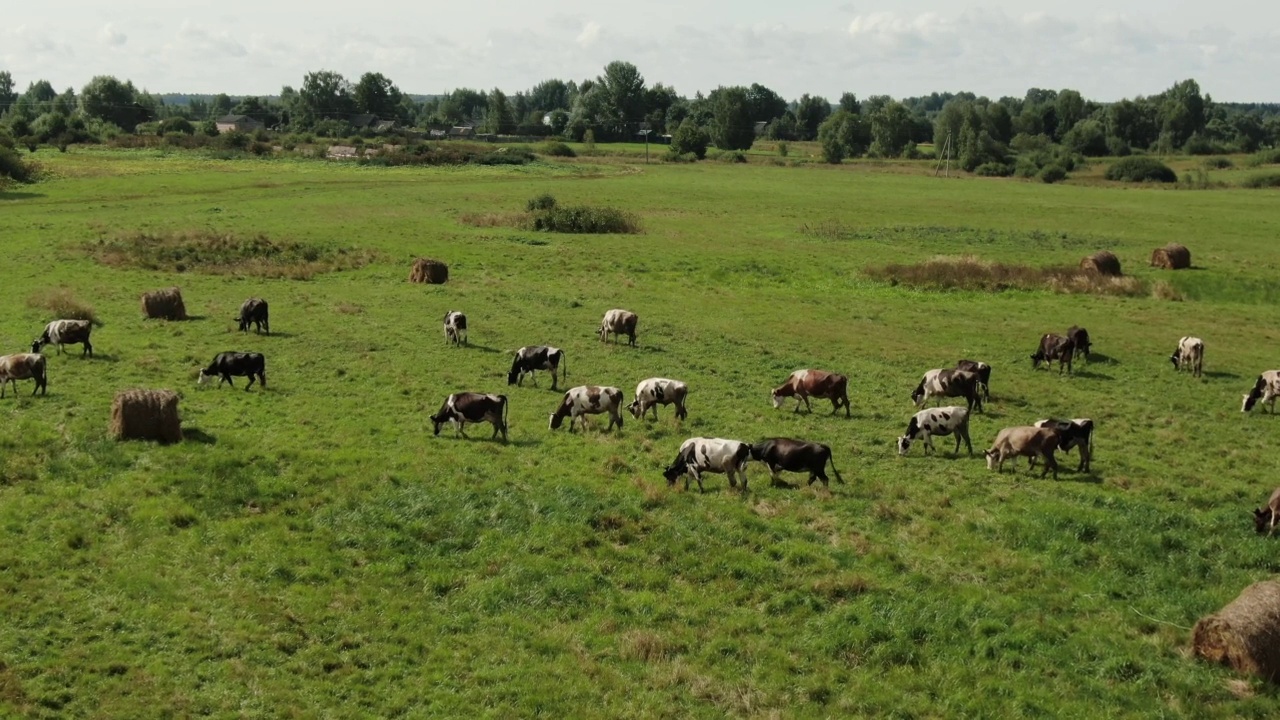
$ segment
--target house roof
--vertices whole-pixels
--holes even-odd
[[[388,131],[394,129],[396,125],[396,122],[392,120],[384,120],[373,123],[372,128],[376,131]]]
[[[235,115],[229,114],[216,119],[215,123],[232,124],[236,124],[244,122],[257,122],[247,115]]]
[[[351,125],[357,128],[363,128],[370,127],[379,121],[376,115],[368,114],[359,114],[352,116],[350,121]]]

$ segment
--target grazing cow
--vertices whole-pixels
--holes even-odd
[[[654,421],[658,419],[657,405],[674,404],[677,418],[682,420],[687,418],[687,412],[684,404],[688,390],[687,385],[680,381],[662,378],[652,378],[641,381],[637,386],[635,397],[632,403],[627,406],[634,418],[640,418],[652,407],[654,415]]]
[[[265,373],[265,357],[259,353],[229,352],[221,352],[216,355],[209,366],[200,371],[198,384],[203,385],[216,376],[220,377],[218,386],[225,382],[234,387],[233,376],[246,376],[250,379],[245,391],[249,390],[257,379],[264,389],[267,385]]]
[[[829,399],[833,402],[832,414],[836,413],[842,405],[846,411],[846,417],[850,417],[850,402],[847,395],[847,376],[814,369],[803,369],[793,372],[782,386],[772,391],[772,403],[775,408],[781,408],[786,397],[797,397],[797,404],[794,412],[798,412],[802,401],[808,411],[813,412],[808,398]]]
[[[1191,369],[1195,377],[1200,377],[1202,373],[1202,367],[1204,352],[1204,343],[1200,338],[1187,336],[1181,338],[1177,348],[1170,358],[1175,370]]]
[[[447,343],[458,345],[468,344],[467,333],[467,319],[465,315],[458,311],[448,311],[444,317],[443,323],[444,331]]]
[[[552,377],[552,390],[557,390],[557,374],[567,379],[567,364],[563,350],[548,346],[527,346],[521,348],[516,352],[508,378],[509,385],[517,384],[522,386],[523,376],[528,374],[533,376],[533,381],[536,386],[536,376],[534,372],[538,370],[549,370]],[[559,372],[562,367],[564,372]]]
[[[1280,488],[1276,488],[1271,495],[1266,505],[1254,511],[1254,516],[1256,531],[1261,534],[1265,529],[1269,537],[1274,531],[1275,527],[1280,520]]]
[[[573,431],[574,422],[579,419],[584,431],[586,426],[586,415],[608,413],[610,417],[609,431],[616,425],[620,430],[623,426],[623,419],[621,413],[624,397],[622,391],[616,387],[600,386],[579,386],[570,389],[565,393],[561,403],[550,417],[550,429],[554,430],[560,427],[565,417],[570,417],[569,431]]]
[[[991,371],[991,366],[984,362],[963,359],[957,362],[956,369],[972,372],[978,375],[980,385],[980,389],[983,394],[983,402],[989,402],[989,386]]]
[[[1002,429],[998,434],[992,447],[985,452],[988,468],[1001,472],[1005,460],[1022,456],[1031,457],[1037,455],[1043,456],[1045,463],[1041,478],[1051,470],[1056,481],[1058,468],[1054,453],[1060,442],[1060,435],[1055,428],[1040,428],[1032,426],[1021,426]]]
[[[955,435],[956,445],[953,454],[957,455],[962,439],[968,448],[969,455],[974,455],[969,433],[970,410],[964,407],[952,406],[926,409],[915,414],[909,422],[905,434],[897,439],[898,452],[902,456],[907,455],[911,443],[918,439],[923,441],[926,455],[935,451],[931,437]]]
[[[1089,358],[1091,349],[1091,343],[1088,331],[1084,328],[1072,325],[1067,331],[1067,338],[1073,342],[1074,346],[1074,355],[1077,356],[1083,355],[1087,362]]]
[[[268,302],[259,298],[249,298],[241,305],[237,319],[240,331],[248,331],[250,324],[255,325],[258,333],[270,334],[269,325],[269,317]]]
[[[682,444],[674,461],[663,471],[663,475],[667,480],[669,485],[673,485],[680,475],[685,474],[685,490],[689,489],[689,475],[697,481],[701,493],[705,491],[702,481],[702,473],[709,472],[726,474],[732,487],[737,487],[737,478],[741,478],[743,491],[747,491],[746,465],[751,456],[751,447],[746,443],[728,439],[695,437],[687,440]]]
[[[830,462],[832,471],[839,483],[844,484],[843,478],[834,465],[831,449],[828,445],[786,438],[768,438],[752,445],[750,449],[751,458],[766,464],[770,468],[772,485],[778,484],[780,471],[795,472],[809,472],[809,486],[816,480],[821,480],[825,488],[829,486],[829,480],[825,472],[826,465]]]
[[[1054,359],[1058,361],[1060,375],[1065,364],[1068,373],[1072,372],[1071,367],[1075,352],[1075,343],[1069,338],[1053,334],[1046,334],[1041,338],[1039,347],[1036,353],[1030,356],[1033,362],[1033,369],[1038,368],[1040,362],[1044,362],[1048,368]]]
[[[32,395],[39,393],[47,396],[47,360],[43,355],[32,353],[19,353],[4,356],[0,356],[0,398],[4,397],[6,387],[9,382],[13,383],[15,395],[17,398],[17,380],[32,379],[36,382]]]
[[[966,399],[969,409],[983,411],[983,404],[980,392],[981,380],[977,373],[956,369],[935,369],[926,372],[910,396],[917,407],[923,407],[930,397],[962,397]]]
[[[470,423],[491,422],[494,428],[493,439],[501,432],[503,441],[507,441],[507,420],[508,400],[505,395],[499,395],[464,392],[449,395],[437,413],[431,417],[434,428],[434,435],[438,437],[442,425],[447,422],[453,424],[460,435],[466,437],[465,424]]]
[[[629,336],[629,345],[636,346],[636,328],[638,317],[635,313],[621,309],[610,309],[604,316],[598,332],[602,342],[606,341],[611,332],[614,336],[615,344],[620,335],[625,334]]]
[[[44,345],[51,344],[56,345],[59,355],[63,352],[63,345],[72,344],[83,344],[82,356],[87,355],[92,357],[93,351],[90,339],[92,328],[92,321],[84,320],[65,319],[53,321],[47,324],[41,336],[33,341],[31,353],[39,353]]]
[[[1269,405],[1272,413],[1275,414],[1275,405],[1277,397],[1280,396],[1280,370],[1269,370],[1262,373],[1258,378],[1252,390],[1247,394],[1243,396],[1242,412],[1249,412],[1260,401],[1264,404]]]
[[[1094,428],[1093,420],[1086,418],[1077,418],[1069,420],[1046,419],[1037,421],[1034,425],[1040,428],[1049,428],[1057,430],[1060,436],[1059,450],[1067,452],[1074,448],[1079,448],[1079,463],[1076,472],[1089,472],[1092,458],[1092,439]],[[1036,457],[1031,457],[1029,462],[1033,467],[1036,461]]]

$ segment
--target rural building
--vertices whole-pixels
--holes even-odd
[[[473,126],[453,126],[448,132],[449,136],[455,138],[473,138],[476,134]]]
[[[754,133],[756,137],[760,137],[764,135],[766,131],[768,123],[767,121],[756,121],[754,124]]]
[[[342,145],[331,145],[327,150],[326,154],[329,159],[353,159],[358,157],[358,151],[354,146]]]
[[[236,132],[252,132],[265,126],[262,123],[246,115],[226,115],[215,120],[215,124],[216,128],[219,133]]]

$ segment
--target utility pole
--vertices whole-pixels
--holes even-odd
[[[640,133],[644,136],[645,140],[646,160],[646,164],[649,164],[649,136],[651,132],[651,128],[645,127],[648,123],[643,123]]]
[[[945,176],[949,178],[949,173],[951,164],[952,152],[952,134],[949,130],[947,138],[942,149],[942,153],[938,157],[938,162],[935,168],[935,176],[936,178],[941,170],[942,172],[944,160],[946,173]]]

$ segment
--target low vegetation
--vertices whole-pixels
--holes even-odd
[[[427,143],[423,142],[408,146],[395,146],[391,149],[383,149],[375,153],[367,153],[359,159],[360,164],[384,166],[402,166],[492,165],[524,165],[536,159],[534,153],[525,148],[513,147],[495,147],[491,145],[448,142]]]
[[[1145,182],[1174,183],[1178,181],[1178,176],[1171,168],[1155,158],[1143,156],[1132,156],[1118,160],[1108,167],[1105,173],[1106,180],[1125,182]]]
[[[1242,187],[1253,189],[1276,188],[1280,188],[1280,173],[1273,172],[1250,176],[1242,182]]]
[[[1060,293],[1123,296],[1141,296],[1147,294],[1146,284],[1137,278],[1104,275],[1067,266],[1039,267],[986,261],[973,256],[948,257],[940,256],[919,263],[870,266],[865,271],[868,277],[890,284],[937,290],[963,290],[997,292],[1012,290],[1049,290]]]
[[[616,208],[593,206],[561,206],[551,194],[541,194],[527,201],[525,212],[510,212],[464,213],[458,217],[462,223],[476,227],[512,227],[526,230],[578,234],[634,234],[642,232],[641,221],[636,214]]]
[[[28,298],[27,303],[29,307],[39,310],[46,314],[48,320],[61,319],[89,320],[98,326],[102,325],[92,305],[80,299],[72,289],[62,287],[42,290],[31,294]]]
[[[264,234],[244,235],[206,231],[166,233],[135,232],[89,242],[81,246],[94,260],[106,266],[160,271],[191,272],[215,275],[244,275],[257,277],[308,280],[320,274],[360,268],[376,258],[375,252],[358,248],[334,247],[271,239]]]

